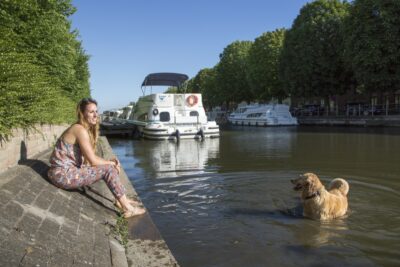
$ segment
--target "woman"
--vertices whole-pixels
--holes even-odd
[[[48,176],[51,182],[59,188],[68,189],[73,189],[92,184],[101,179],[104,180],[116,199],[116,205],[123,210],[123,215],[126,218],[145,213],[145,209],[139,207],[139,203],[127,198],[124,187],[119,178],[120,164],[117,159],[108,160],[98,157],[95,153],[95,149],[98,136],[98,122],[97,103],[94,99],[88,98],[84,98],[79,103],[77,107],[77,113],[78,121],[67,129],[58,140],[50,159],[51,168],[48,172]]]

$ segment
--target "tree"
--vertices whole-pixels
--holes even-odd
[[[168,87],[166,91],[164,93],[169,94],[173,94],[182,93],[180,92],[179,92],[177,87],[171,86],[169,87]]]
[[[203,93],[204,89],[204,81],[207,77],[206,76],[207,74],[205,70],[207,69],[203,69],[199,71],[193,79],[191,79],[191,84],[190,89],[191,87],[191,92],[196,93]]]
[[[256,38],[252,46],[249,51],[247,73],[247,77],[253,94],[257,100],[267,101],[274,97],[275,97],[281,100],[286,96],[286,92],[284,90],[278,74],[279,66],[279,60],[283,44],[285,29],[278,29],[272,32],[267,32]]]
[[[350,9],[350,14],[345,22],[345,32],[346,36],[345,41],[345,53],[347,61],[354,71],[357,81],[363,89],[369,92],[396,90],[400,90],[400,33],[399,29],[400,25],[400,1],[380,0],[355,0]]]
[[[300,11],[300,13],[294,21],[291,29],[286,32],[283,48],[280,61],[280,77],[284,84],[286,90],[292,95],[305,97],[314,96],[323,96],[327,99],[330,96],[344,93],[351,84],[349,82],[349,73],[343,62],[343,37],[341,29],[344,19],[348,13],[349,5],[348,3],[335,0],[318,0],[307,4]]]
[[[225,100],[228,103],[232,101],[239,102],[245,100],[249,101],[253,99],[253,96],[246,78],[247,57],[252,43],[251,41],[236,41],[224,48],[223,52],[220,56],[220,61],[216,68],[218,86],[221,91],[221,95]]]
[[[207,68],[200,70],[193,80],[193,84],[194,92],[198,92],[202,94],[203,98],[204,105],[210,108],[220,105],[224,102],[224,98],[221,93],[221,90],[219,90],[216,79],[216,67],[212,68]]]

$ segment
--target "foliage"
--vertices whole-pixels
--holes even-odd
[[[163,93],[169,93],[173,94],[180,93],[178,90],[178,87],[171,86],[169,87],[168,87],[166,91]]]
[[[221,105],[226,97],[222,95],[220,90],[218,88],[216,77],[217,77],[216,68],[207,68],[200,70],[198,74],[193,78],[193,83],[194,91],[192,92],[197,92],[202,93],[204,101],[204,105],[210,108],[219,105]]]
[[[338,0],[318,0],[307,4],[300,10],[300,13],[294,21],[291,29],[286,32],[282,54],[280,61],[280,75],[285,87],[289,94],[306,97],[307,96],[327,96],[344,93],[350,85],[347,81],[349,80],[348,73],[343,62],[342,52],[343,48],[343,37],[341,33],[341,29],[344,19],[348,12],[349,4]]]
[[[203,84],[206,77],[204,77],[205,73],[203,68],[202,70],[199,71],[195,77],[189,80],[189,84],[188,87],[191,93],[202,93],[203,89],[204,89]]]
[[[89,82],[88,57],[83,50],[76,31],[70,32],[70,23],[67,18],[75,11],[69,0],[28,0],[24,1],[12,0],[1,0],[0,6],[0,136],[8,136],[13,128],[19,127],[28,128],[37,123],[53,123],[70,122],[74,117],[75,104],[79,99],[90,95]]]
[[[286,96],[286,92],[284,91],[278,75],[279,61],[282,48],[285,30],[283,29],[278,29],[272,32],[267,32],[256,38],[252,46],[249,51],[248,62],[248,67],[246,68],[247,76],[253,94],[257,100],[267,101],[274,97],[282,99]]]
[[[246,101],[267,101],[274,97],[280,99],[288,95],[304,97],[324,97],[327,101],[331,96],[343,94],[351,90],[372,92],[396,90],[400,90],[400,50],[398,49],[400,41],[400,1],[380,0],[356,0],[349,2],[338,0],[317,0],[305,4],[289,30],[279,29],[272,32],[267,32],[256,38],[253,44],[247,41],[237,41],[228,45],[220,56],[220,62],[212,69],[202,69],[192,80],[188,88],[194,92],[202,92],[204,99],[211,106],[226,103]]]
[[[400,41],[400,1],[382,0],[355,0],[350,9],[350,14],[345,22],[345,32],[346,36],[345,43],[347,61],[354,71],[357,80],[361,88],[365,88],[368,92],[380,90],[383,91],[396,90],[400,90],[400,51],[399,47]]]
[[[44,67],[34,64],[34,56],[27,53],[7,52],[2,52],[0,56],[0,134],[5,135],[10,134],[11,129],[19,127],[28,128],[36,123],[42,122],[53,123],[58,123],[70,121],[74,114],[74,102],[66,96],[50,82],[51,78],[46,72]]]
[[[249,51],[253,42],[249,41],[236,41],[225,47],[225,48],[220,56],[220,61],[216,68],[217,76],[217,81],[218,87],[228,103],[232,101],[239,102],[243,100],[251,100],[253,98],[246,76],[247,60]]]
[[[189,93],[194,91],[192,91],[193,89],[193,84],[192,86],[193,82],[193,79],[188,79],[190,80],[185,81],[180,87],[178,90],[179,92],[184,93]]]

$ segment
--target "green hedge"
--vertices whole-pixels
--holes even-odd
[[[78,33],[71,30],[68,18],[75,10],[69,0],[1,0],[0,5],[0,139],[9,136],[13,128],[30,128],[39,123],[48,123],[52,124],[70,122],[75,119],[75,107],[79,98],[90,96],[89,83],[88,57],[82,48],[81,42],[77,39]]]
[[[12,52],[8,53],[0,53],[0,135],[9,135],[12,128],[28,128],[37,123],[56,123],[69,122],[74,116],[74,110],[75,102],[65,96],[63,92],[52,84],[49,76],[43,67],[37,65],[32,62],[32,56],[21,53]]]

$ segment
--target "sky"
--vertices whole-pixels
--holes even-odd
[[[141,85],[147,74],[158,72],[174,72],[187,74],[192,79],[201,69],[214,67],[219,61],[219,56],[228,45],[235,41],[253,41],[263,33],[281,28],[290,28],[300,10],[309,0],[113,0],[72,0],[72,4],[78,9],[70,18],[73,28],[77,30],[85,52],[90,56],[89,63],[91,96],[99,102],[99,112],[112,109],[121,108],[138,99],[142,94]],[[153,93],[166,91],[164,87],[152,87]]]

